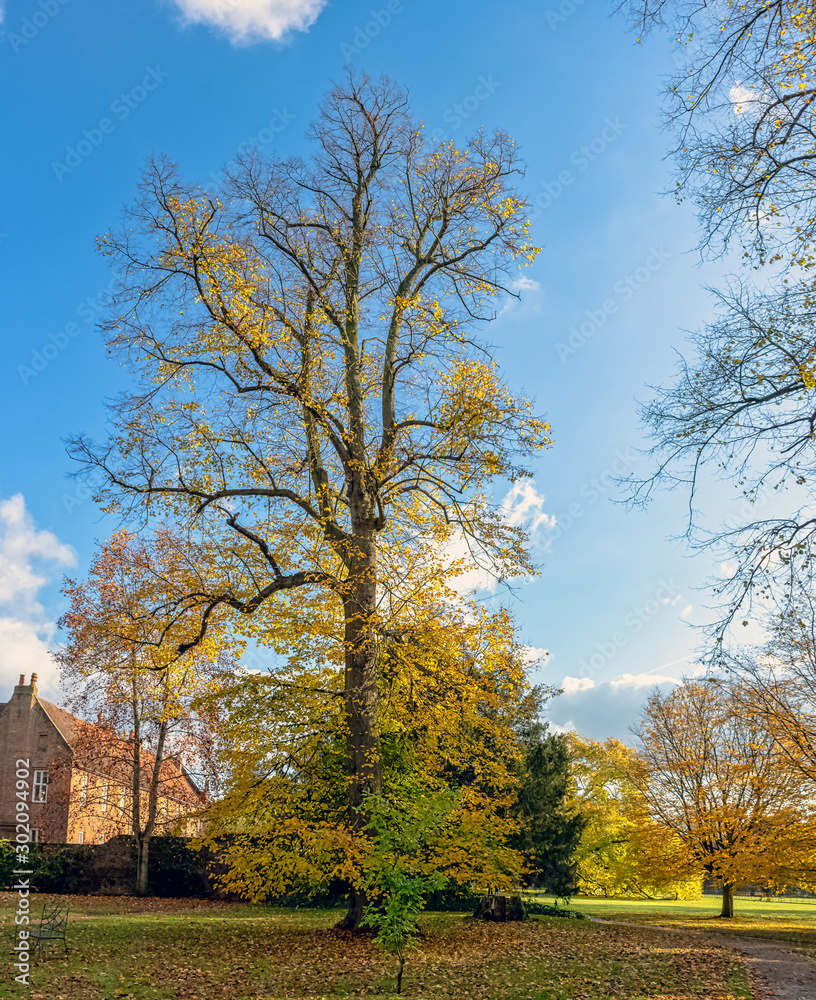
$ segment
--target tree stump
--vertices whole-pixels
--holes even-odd
[[[523,906],[520,896],[514,896],[510,897],[494,895],[480,897],[476,910],[473,915],[475,919],[500,922],[523,921],[527,919],[527,914]]]

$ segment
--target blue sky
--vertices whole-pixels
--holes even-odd
[[[132,199],[145,157],[166,153],[191,177],[205,182],[245,143],[284,155],[307,152],[304,133],[324,92],[349,63],[372,74],[386,73],[409,88],[416,113],[433,134],[462,141],[476,128],[504,127],[520,144],[527,163],[526,189],[536,206],[533,232],[544,249],[526,275],[522,301],[508,304],[487,333],[511,381],[533,395],[553,426],[555,446],[537,462],[534,490],[513,500],[537,520],[536,555],[543,572],[510,598],[527,643],[551,654],[538,679],[567,686],[549,716],[594,736],[625,735],[653,678],[677,678],[692,666],[698,637],[688,623],[706,621],[704,583],[719,566],[714,556],[695,556],[671,537],[683,529],[684,496],[663,493],[647,512],[631,512],[615,502],[614,475],[646,470],[635,404],[651,384],[669,379],[684,333],[709,318],[713,303],[701,286],[721,280],[726,263],[699,263],[692,209],[659,194],[672,183],[660,118],[660,87],[678,57],[669,40],[656,37],[640,46],[610,5],[566,0],[510,0],[500,6],[477,0],[324,3],[314,0],[0,0],[0,70],[4,143],[0,229],[3,460],[0,464],[0,679],[5,692],[21,672],[39,671],[54,695],[55,673],[45,650],[54,640],[62,573],[84,574],[95,542],[113,529],[70,475],[63,438],[80,430],[99,437],[104,430],[104,400],[128,385],[128,373],[108,358],[96,325],[110,277],[93,237],[118,221],[122,206]],[[708,500],[716,516],[730,508],[729,493],[715,489]]]

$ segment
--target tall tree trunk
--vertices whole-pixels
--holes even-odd
[[[376,609],[376,542],[373,529],[363,538],[355,572],[350,574],[349,589],[344,599],[344,634],[346,650],[344,684],[347,733],[346,764],[349,787],[350,821],[353,830],[361,831],[368,821],[362,806],[367,793],[382,793],[382,775],[378,713],[377,654],[374,620]],[[353,930],[359,928],[367,900],[361,890],[351,887],[348,911],[336,928]]]
[[[725,918],[732,918],[734,915],[733,894],[734,884],[724,882],[722,886],[722,907],[720,917]]]

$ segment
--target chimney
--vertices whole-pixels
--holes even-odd
[[[18,686],[25,686],[25,675],[21,673]]]

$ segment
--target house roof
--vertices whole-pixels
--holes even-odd
[[[73,747],[79,738],[83,730],[88,724],[65,710],[37,696],[37,700],[57,730],[69,747]]]
[[[34,697],[58,733],[72,751],[81,749],[83,734],[93,740],[93,732],[97,729],[95,725],[79,718],[62,708],[42,698],[35,693]],[[162,780],[165,788],[173,794],[186,798],[191,791],[197,799],[204,794],[186,768],[172,759],[166,759],[162,766]],[[115,754],[105,761],[111,772],[111,778],[116,776],[112,773],[121,768],[121,762],[117,762]],[[148,765],[156,758],[146,749],[143,753],[143,761]],[[126,741],[114,736],[113,739],[116,746],[127,747]],[[6,707],[8,703],[0,703],[0,719]],[[104,757],[99,757],[100,763]]]

